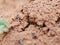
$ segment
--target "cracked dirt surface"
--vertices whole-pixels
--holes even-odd
[[[9,28],[9,32],[3,33],[5,34],[0,35],[0,45],[60,45],[60,0],[4,0],[6,1],[2,0],[0,2],[0,19],[2,17],[6,18],[7,22],[6,23]]]

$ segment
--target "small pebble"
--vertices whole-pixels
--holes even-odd
[[[30,33],[34,36],[35,34],[35,32]]]
[[[19,39],[18,41],[18,45],[23,45]]]
[[[30,33],[32,34],[32,38],[35,39],[37,39],[37,35],[36,37],[35,32]]]
[[[17,20],[19,18],[19,14],[17,14],[16,17]]]

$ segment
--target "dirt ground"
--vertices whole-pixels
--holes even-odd
[[[8,30],[10,31],[3,33],[5,34],[0,35],[0,45],[60,45],[60,0],[0,0],[0,18],[6,18],[7,22],[6,20],[6,25],[10,28]]]

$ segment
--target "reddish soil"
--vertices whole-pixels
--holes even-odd
[[[0,19],[1,17],[6,18],[7,21],[6,24],[9,28],[9,32],[5,32],[4,34],[0,35],[0,45],[60,45],[60,0],[4,0],[6,1],[2,0],[0,2]]]

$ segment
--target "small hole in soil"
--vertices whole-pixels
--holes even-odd
[[[58,12],[55,14],[60,14]]]
[[[27,24],[24,28],[24,29],[28,28],[30,24]]]
[[[30,0],[29,2],[36,1],[34,0]]]
[[[45,35],[46,34],[49,32],[49,29],[45,30],[47,31],[43,31]]]
[[[33,36],[33,39],[37,39],[37,36]]]
[[[53,0],[49,0],[51,1]]]
[[[10,29],[14,29],[14,27],[12,25],[9,29],[10,31]]]
[[[60,22],[60,18],[59,16],[56,22]]]
[[[16,21],[14,20],[16,19],[12,18],[13,21]]]
[[[59,6],[57,4],[54,6]]]
[[[50,29],[48,27],[47,31],[49,32]]]
[[[23,32],[24,30],[25,32],[25,29],[21,28]]]
[[[24,15],[23,9],[21,11]]]
[[[46,27],[45,23],[44,22],[42,27]]]

